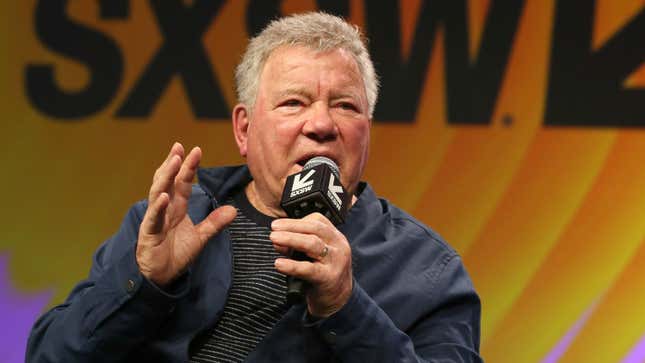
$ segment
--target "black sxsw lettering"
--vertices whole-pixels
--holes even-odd
[[[466,0],[424,0],[421,4],[409,58],[402,55],[399,0],[378,1],[364,1],[366,12],[366,28],[371,53],[381,80],[381,95],[375,114],[376,121],[411,123],[415,120],[438,28],[442,27],[445,40],[445,68],[448,120],[450,124],[490,124],[525,0],[491,0],[480,44],[474,60],[469,55],[469,38]],[[641,10],[596,51],[591,48],[595,1],[574,2],[559,0],[556,4],[545,118],[545,124],[555,126],[596,126],[600,127],[645,126],[645,109],[641,105],[645,97],[645,88],[626,89],[623,81],[643,63],[645,48],[641,46],[645,25],[645,7]],[[52,118],[63,121],[81,120],[103,109],[112,101],[122,81],[124,65],[122,53],[113,39],[70,18],[67,12],[68,0],[41,0],[36,3],[34,18],[36,35],[46,48],[81,63],[88,68],[90,75],[87,85],[81,90],[65,90],[55,82],[55,64],[32,62],[25,66],[25,93],[34,108]],[[158,102],[173,76],[180,76],[196,118],[229,119],[229,110],[202,43],[202,37],[223,5],[224,0],[194,0],[190,6],[184,0],[149,0],[165,41],[142,73],[116,113],[117,117],[145,119]],[[249,0],[246,23],[249,34],[254,35],[280,14],[281,0]],[[97,0],[101,20],[122,20],[129,18],[130,0]],[[318,9],[346,18],[349,14],[349,2],[345,0],[317,0]]]
[[[427,72],[428,64],[439,24],[443,24],[445,39],[446,55],[445,62],[448,120],[452,124],[488,124],[493,111],[521,12],[524,6],[524,0],[500,0],[491,2],[479,50],[474,62],[470,61],[468,47],[468,30],[466,16],[466,0],[438,1],[427,0],[422,3],[409,58],[406,63],[401,53],[399,14],[398,1],[365,2],[368,17],[367,32],[371,42],[371,52],[381,78],[382,92],[374,117],[380,121],[414,122]]]
[[[281,0],[249,0],[247,7],[246,18],[246,26],[249,37],[254,37],[272,20],[280,16],[281,15],[280,8]]]
[[[250,0],[247,7],[246,20],[247,31],[252,36],[256,36],[270,21],[283,15],[280,10],[280,6],[283,0]],[[318,10],[346,18],[349,14],[349,4],[348,0],[317,0]]]
[[[25,88],[27,96],[34,108],[51,117],[64,121],[82,120],[83,118],[99,111],[110,102],[118,88],[123,74],[123,61],[121,53],[114,41],[103,34],[73,21],[66,13],[68,0],[42,0],[37,3],[35,14],[35,32],[43,44],[51,50],[80,62],[89,68],[90,79],[86,87],[77,91],[68,91],[60,88],[55,81],[55,68],[54,64],[28,63],[25,69]],[[128,17],[129,5],[128,0],[100,0],[100,18],[105,20],[124,19]]]
[[[164,37],[164,43],[151,61],[127,96],[124,103],[117,112],[118,117],[137,117],[142,118],[148,116],[175,74],[181,77],[194,113],[198,118],[229,118],[229,110],[212,70],[210,62],[201,41],[204,33],[223,4],[223,0],[196,0],[192,6],[186,7],[183,0],[151,0],[150,3],[156,15],[160,29]]]
[[[625,89],[622,82],[645,61],[645,48],[642,43],[645,32],[645,7],[597,50],[592,50],[592,33],[594,18],[595,1],[558,1],[556,9],[545,120],[545,125],[562,126],[597,126],[610,127],[633,126],[645,127],[645,89]]]

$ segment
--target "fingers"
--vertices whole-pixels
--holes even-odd
[[[175,222],[182,219],[186,209],[191,190],[191,185],[200,162],[202,154],[200,147],[194,147],[184,160],[184,147],[179,143],[175,143],[172,147],[166,159],[155,172],[150,190],[148,199],[150,204],[154,204],[155,201],[161,193],[167,193],[170,198],[172,206],[170,216]]]
[[[195,175],[200,162],[201,161],[202,153],[201,149],[198,147],[194,147],[188,155],[184,161],[178,174],[176,178],[176,183],[192,184],[193,179]]]
[[[171,147],[171,149],[166,160],[169,160],[171,156],[176,155],[183,159],[184,155],[184,148],[182,144],[178,142],[175,142]]]
[[[282,273],[304,279],[313,283],[320,282],[330,275],[331,270],[343,269],[345,264],[351,263],[351,250],[345,237],[325,217],[318,213],[314,213],[302,219],[278,219],[272,222],[272,231],[269,237],[277,251],[283,253],[288,250],[293,250],[302,252],[312,259],[312,261],[297,261],[293,259],[286,259],[280,258],[276,260],[276,269]]]
[[[141,224],[141,232],[148,234],[157,234],[161,232],[163,228],[165,217],[166,212],[169,202],[169,197],[167,193],[162,193],[151,203],[149,202],[148,208],[144,216],[144,218]]]
[[[269,237],[278,251],[283,251],[291,249],[303,252],[312,259],[321,260],[329,254],[329,248],[321,238],[316,235],[297,233],[286,231],[272,231]]]
[[[285,231],[318,236],[322,240],[327,241],[328,244],[333,245],[335,241],[339,240],[337,234],[340,233],[327,218],[319,213],[313,213],[301,219],[295,219],[283,218],[273,221],[271,227],[273,231]]]
[[[166,192],[172,195],[172,190],[170,190],[174,182],[174,179],[181,166],[182,160],[184,156],[184,147],[179,143],[174,143],[167,157],[155,172],[150,190],[148,199],[150,203],[153,203],[158,196],[163,192]]]
[[[234,207],[226,205],[218,208],[211,212],[208,217],[196,226],[198,232],[200,236],[200,240],[203,244],[214,235],[218,233],[234,220],[234,219],[237,214],[237,210]]]
[[[316,284],[325,281],[327,273],[323,270],[327,268],[324,265],[307,261],[299,261],[283,258],[277,258],[274,263],[276,270],[281,273],[286,275],[296,277],[308,281],[313,284]]]
[[[287,250],[295,250],[303,252],[312,259],[323,262],[331,262],[331,256],[338,254],[343,255],[342,251],[346,251],[349,255],[350,248],[346,239],[327,218],[318,213],[313,213],[301,219],[291,219],[285,218],[274,220],[271,226],[272,231],[269,237],[272,241],[276,250],[284,255]]]
[[[175,203],[178,211],[185,211],[187,206],[188,200],[190,198],[193,180],[197,171],[203,153],[199,147],[194,147],[186,157],[182,164],[180,169],[175,177],[173,186],[175,194],[173,196],[173,203]]]
[[[274,244],[273,245],[274,248],[280,255],[285,256],[289,256],[291,250],[287,247]]]

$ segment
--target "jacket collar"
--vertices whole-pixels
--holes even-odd
[[[246,165],[239,165],[235,166],[231,166],[212,168],[200,168],[197,173],[199,184],[209,197],[219,201],[225,200],[225,197],[229,196],[233,191],[248,184],[252,179],[249,169]]]
[[[383,203],[377,196],[369,184],[365,182],[360,182],[357,189],[357,200],[348,211],[344,224],[338,227],[340,231],[348,237],[361,230],[381,216],[383,213],[387,213],[387,203]]]

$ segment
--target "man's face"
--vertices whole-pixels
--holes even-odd
[[[305,162],[315,156],[325,156],[335,161],[340,168],[342,185],[351,193],[355,191],[367,159],[368,151],[370,122],[365,88],[356,62],[350,53],[341,49],[321,53],[302,46],[286,46],[276,49],[267,59],[261,75],[256,100],[251,112],[248,107],[237,105],[233,115],[236,138],[241,154],[247,158],[247,163],[254,178],[251,193],[252,200],[259,198],[262,205],[274,214],[283,215],[279,203],[287,176],[301,170]]]

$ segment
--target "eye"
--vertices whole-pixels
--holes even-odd
[[[359,109],[353,103],[349,102],[339,102],[337,105],[337,107],[341,108],[341,109],[355,112],[359,112]]]
[[[281,103],[280,104],[281,107],[297,107],[303,105],[303,104],[300,100],[294,99],[289,99]]]

